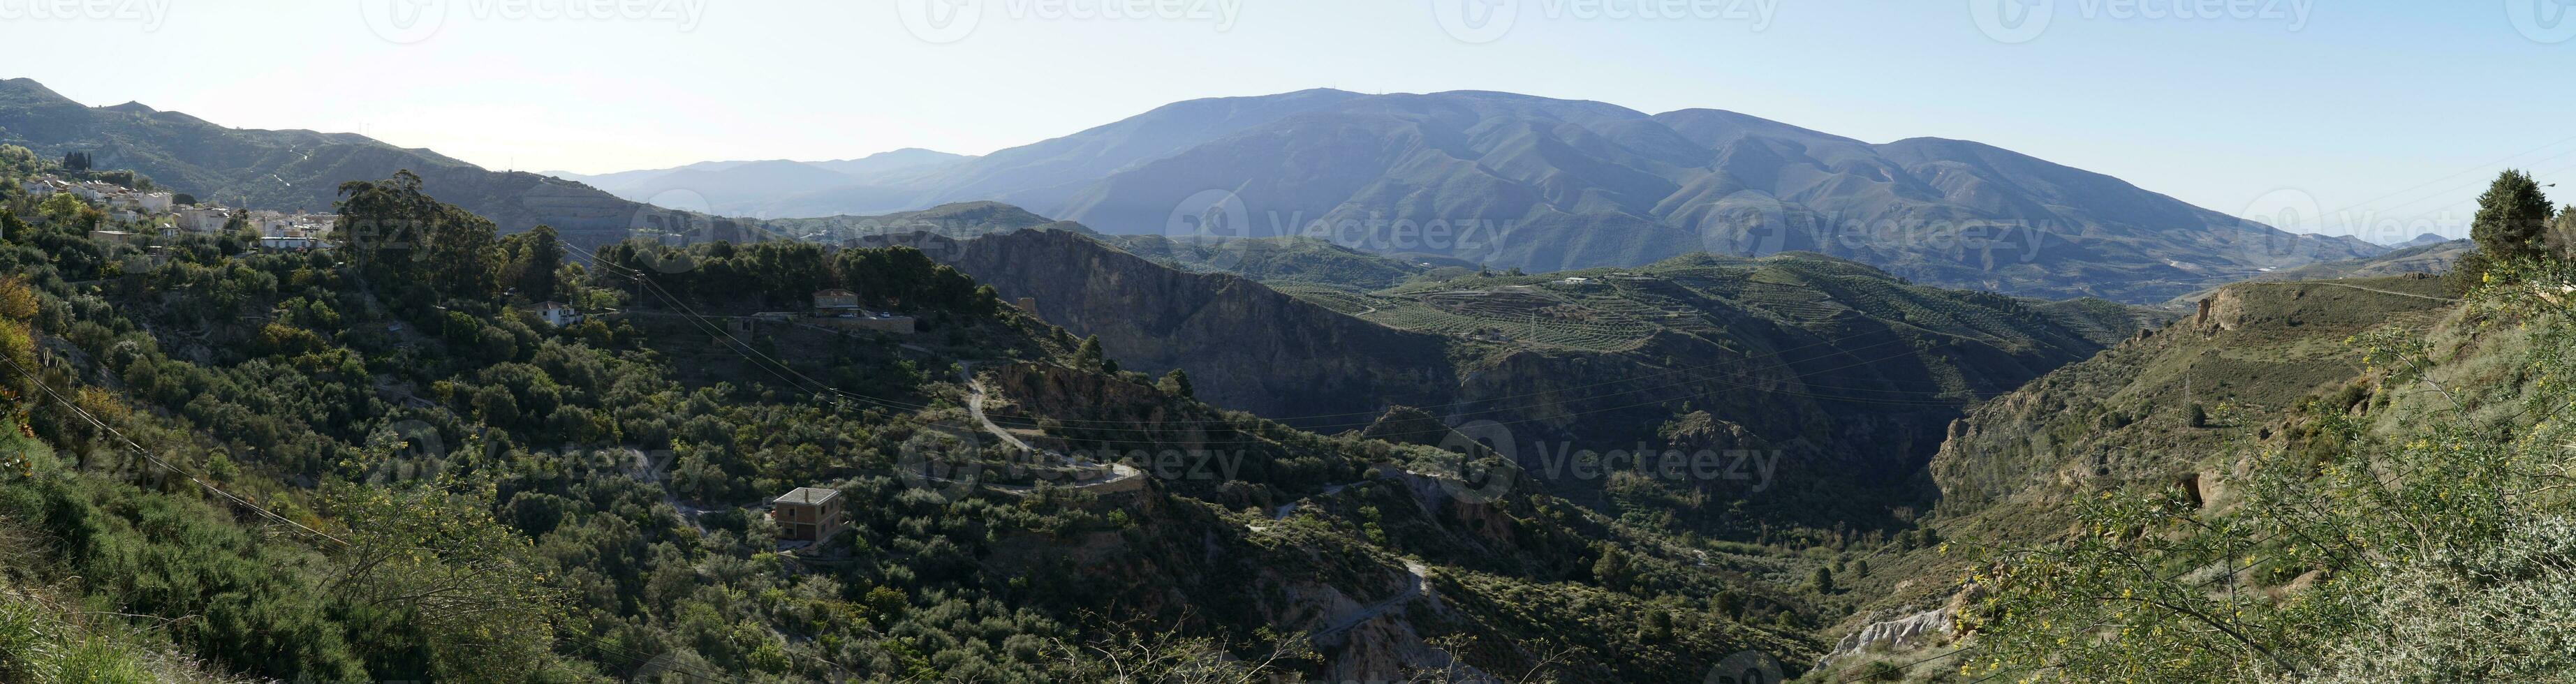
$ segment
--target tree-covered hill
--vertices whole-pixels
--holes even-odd
[[[420,176],[426,189],[478,215],[492,219],[505,231],[520,231],[545,223],[580,243],[594,245],[624,239],[631,229],[656,227],[664,212],[576,183],[525,172],[495,172],[424,149],[406,149],[354,134],[230,128],[177,112],[159,111],[137,103],[91,108],[65,98],[34,81],[22,78],[0,81],[0,142],[28,147],[51,159],[73,151],[89,153],[99,169],[131,169],[171,189],[228,206],[289,211],[327,212],[335,203],[338,186],[345,181],[385,178],[402,169]]]
[[[234,238],[181,238],[158,253],[0,215],[1,380],[0,533],[12,534],[7,586],[36,586],[85,607],[80,615],[0,603],[37,627],[0,627],[0,663],[51,668],[62,659],[16,635],[111,630],[132,660],[169,656],[201,673],[294,681],[1233,681],[1246,677],[1471,680],[1486,675],[1574,682],[1699,682],[1707,665],[1746,649],[1775,653],[1795,668],[1820,650],[1808,635],[1847,600],[1804,581],[1832,550],[1717,543],[1613,518],[1535,490],[1453,477],[1513,470],[1487,452],[1316,434],[1198,402],[1188,376],[1125,371],[1096,344],[1004,305],[987,286],[908,247],[841,249],[791,242],[571,249],[542,229],[501,236],[492,222],[427,195],[425,179],[400,175],[340,187],[340,250],[246,253]],[[763,506],[796,487],[828,488],[848,503],[849,529],[812,548],[785,543]],[[800,307],[828,287],[918,322],[915,334],[834,329],[829,320],[753,316]],[[568,303],[587,317],[558,327],[538,315],[542,300]]]

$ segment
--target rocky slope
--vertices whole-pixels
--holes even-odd
[[[1594,274],[1619,284],[1566,290],[1538,276],[1425,283],[1357,296],[1359,303],[1283,293],[1236,276],[1175,271],[1069,231],[1029,230],[928,247],[1011,300],[1032,298],[1038,315],[1077,334],[1095,335],[1122,367],[1154,374],[1184,369],[1202,399],[1322,432],[1370,429],[1374,437],[1407,442],[1382,415],[1397,406],[1419,406],[1450,428],[1490,420],[1480,438],[1512,456],[1562,493],[1603,505],[1604,476],[1569,467],[1573,454],[1680,450],[1764,454],[1772,471],[1667,483],[1676,495],[1758,499],[1761,508],[1824,520],[1849,503],[1853,486],[1883,492],[1881,502],[1925,499],[1912,477],[1965,405],[2088,355],[2140,325],[2123,307],[2032,308],[2009,298],[1903,285],[1869,267],[1812,256],[1751,260],[1699,257],[1626,274]],[[1552,317],[1524,332],[1519,321]]]

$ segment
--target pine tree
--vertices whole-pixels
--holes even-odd
[[[1811,577],[1811,583],[1817,592],[1823,594],[1831,594],[1836,590],[1832,571],[1829,567],[1818,566]]]
[[[2520,170],[2507,170],[2501,174],[2479,198],[2479,207],[2472,226],[2472,236],[2481,249],[2495,259],[2508,260],[2539,256],[2542,246],[2542,237],[2553,216],[2552,206],[2532,177]]]
[[[1083,339],[1076,352],[1075,359],[1078,366],[1085,370],[1099,370],[1103,368],[1105,357],[1100,343],[1096,334]]]

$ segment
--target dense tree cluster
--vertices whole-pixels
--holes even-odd
[[[41,540],[5,560],[57,579],[77,575],[83,600],[169,621],[146,625],[216,670],[287,680],[588,681],[1094,681],[1124,676],[1313,671],[1302,640],[1266,631],[1293,577],[1348,587],[1388,586],[1396,548],[1469,573],[1442,585],[1489,623],[1527,630],[1599,606],[1598,633],[1552,635],[1560,648],[1709,660],[1757,642],[1781,650],[1806,646],[1736,620],[1752,613],[1774,626],[1807,621],[1784,595],[1730,588],[1755,569],[1693,570],[1619,524],[1542,497],[1512,498],[1472,521],[1423,507],[1410,487],[1365,475],[1372,462],[1430,471],[1448,452],[1298,431],[1192,402],[1188,376],[1123,373],[1089,344],[1012,314],[987,288],[909,248],[829,250],[806,244],[609,245],[587,269],[546,229],[499,237],[488,222],[427,197],[409,174],[343,186],[340,252],[243,254],[235,237],[185,237],[153,260],[132,246],[90,241],[65,224],[32,227],[0,215],[0,354],[33,370],[0,384],[0,453],[28,453],[15,472],[0,472],[0,530]],[[1068,446],[1104,454],[1169,444],[1232,451],[1225,477],[1174,476],[1124,500],[993,470],[996,487],[949,492],[902,477],[904,461],[965,423],[956,353],[1035,367],[1054,386],[1092,396],[1061,421],[1032,418]],[[741,334],[673,309],[674,302],[720,314],[801,307],[815,290],[835,287],[922,317],[943,335],[873,340],[776,327]],[[850,529],[813,556],[786,556],[762,505],[783,491],[821,484],[848,498]],[[530,308],[548,300],[656,313],[548,326]],[[1286,522],[1264,512],[1339,483],[1352,493]],[[1513,604],[1571,581],[1605,585],[1533,612]],[[1589,655],[1592,678],[1632,678],[1650,663]],[[1527,653],[1489,646],[1475,656],[1534,671]]]

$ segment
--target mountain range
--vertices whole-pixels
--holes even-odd
[[[45,153],[90,152],[104,168],[133,168],[176,190],[257,208],[324,209],[341,182],[415,171],[429,190],[513,231],[548,223],[578,243],[604,243],[639,230],[673,232],[671,220],[712,223],[714,239],[753,235],[723,224],[793,235],[761,217],[879,214],[967,201],[998,201],[1111,234],[1203,239],[1304,235],[1410,262],[1457,261],[1536,271],[1643,265],[1698,251],[1739,257],[1808,250],[1865,263],[1914,282],[2059,299],[2091,295],[2128,303],[2153,303],[2274,269],[2377,256],[2390,249],[2347,237],[2295,235],[2188,204],[2114,178],[1973,142],[1923,137],[1875,144],[1727,111],[1691,109],[1652,115],[1609,104],[1490,92],[1370,95],[1332,90],[1185,101],[1070,135],[975,157],[912,149],[835,162],[748,161],[571,178],[484,169],[428,150],[407,149],[351,134],[235,129],[137,104],[88,108],[20,78],[0,83],[0,140]]]
[[[671,168],[586,175],[558,171],[545,174],[580,182],[630,200],[699,209],[722,215],[774,217],[820,216],[835,213],[825,205],[811,206],[805,198],[863,194],[871,188],[906,183],[918,177],[970,161],[975,157],[909,147],[853,159],[813,162],[775,160],[704,162]]]
[[[1374,95],[1311,89],[1287,94],[1181,102],[1075,134],[973,158],[944,158],[948,165],[863,187],[814,190],[813,174],[766,176],[738,167],[697,191],[731,197],[750,177],[775,177],[768,199],[718,204],[780,213],[879,213],[976,200],[1000,201],[1113,234],[1219,237],[1307,235],[1386,255],[1447,257],[1534,271],[1641,265],[1696,251],[1749,257],[1799,249],[1858,260],[1922,282],[2058,298],[2087,296],[2148,303],[2281,267],[2375,256],[2390,249],[2353,238],[2291,234],[2188,204],[2110,177],[1971,141],[1919,138],[1876,144],[1723,110],[1696,109],[1650,114],[1608,104],[1491,92]],[[685,182],[667,182],[622,194],[672,191]]]

